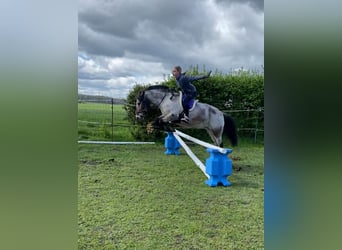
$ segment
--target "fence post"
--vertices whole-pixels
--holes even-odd
[[[255,133],[254,140],[256,144],[257,138],[258,126],[258,122],[259,112],[261,111],[257,110],[256,112],[257,112],[256,118]]]
[[[111,123],[112,131],[112,141],[114,141],[114,111],[113,107],[114,103],[114,99],[112,97],[111,101],[112,117]]]

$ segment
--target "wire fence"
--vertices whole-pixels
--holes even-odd
[[[107,100],[101,100],[101,103],[97,100],[79,100],[78,107],[78,132],[80,140],[88,140],[93,139],[111,141],[121,141],[134,140],[130,132],[130,128],[140,125],[133,125],[129,123],[127,114],[123,107],[125,103],[116,103],[112,98]],[[221,110],[231,116],[232,116],[236,123],[239,136],[252,138],[255,143],[258,141],[263,141],[264,133],[264,108],[260,108],[258,109],[232,110]]]
[[[265,108],[261,107],[257,109],[234,110],[221,110],[224,112],[231,115],[237,123],[237,128],[238,132],[243,135],[248,137],[252,135],[253,135],[254,140],[255,144],[258,140],[258,137],[262,139],[263,139],[264,135],[264,109]]]

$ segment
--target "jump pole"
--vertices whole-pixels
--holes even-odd
[[[206,173],[206,169],[205,166],[196,156],[186,144],[175,132],[174,134],[175,138],[176,138],[183,148],[187,153],[189,156],[201,170],[206,176],[209,180],[210,176]]]
[[[78,141],[79,144],[102,144],[119,145],[136,144],[140,145],[141,144],[155,144],[155,142],[119,142],[103,141]]]
[[[208,178],[205,182],[208,186],[214,187],[220,184],[224,186],[229,186],[232,184],[226,178],[232,174],[232,162],[230,158],[229,160],[228,154],[232,152],[232,149],[226,148],[222,148],[202,141],[176,130],[175,132],[168,132],[168,136],[165,139],[165,144],[166,150],[165,154],[169,155],[172,154],[179,155],[178,149],[181,145],[189,156],[194,162]],[[210,153],[210,157],[206,161],[205,166],[194,154],[182,139],[182,137],[207,148],[207,152]]]
[[[202,141],[198,139],[183,133],[177,130],[176,129],[174,134],[176,134],[182,136],[182,137],[200,145],[207,148],[210,148],[218,150],[220,153],[225,154],[229,151],[227,149],[216,146]]]

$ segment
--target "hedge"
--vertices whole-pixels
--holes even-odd
[[[217,71],[212,73],[211,77],[192,83],[195,85],[198,94],[197,99],[201,102],[210,104],[218,108],[233,117],[237,125],[239,137],[253,137],[255,132],[248,128],[257,128],[263,132],[264,126],[264,75],[261,73],[241,70],[237,72],[225,74]],[[165,134],[160,131],[155,131],[149,135],[145,126],[156,117],[160,113],[157,109],[139,124],[144,126],[134,126],[131,130],[132,135],[138,140],[156,140],[164,138]],[[138,125],[135,117],[135,107],[136,97],[139,91],[153,84],[145,84],[143,85],[136,85],[129,93],[126,102],[125,108],[128,114],[128,119],[131,124]],[[171,88],[177,89],[176,80],[172,77],[160,83]],[[198,67],[189,69],[185,74],[194,75],[208,74],[205,70],[200,73]],[[197,131],[188,130],[187,133],[192,134],[196,133],[196,138],[208,139],[202,137],[207,137],[206,133]]]

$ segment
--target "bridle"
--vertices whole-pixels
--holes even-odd
[[[165,100],[169,93],[171,93],[170,99],[171,101],[174,96],[174,95],[172,91],[162,91],[163,95],[158,104],[155,104],[155,102],[151,102],[151,97],[153,101],[153,98],[153,96],[149,97],[146,97],[146,91],[150,90],[141,90],[137,98],[136,112],[136,116],[139,120],[140,119],[144,117],[144,113],[147,113],[149,108],[150,108],[150,104],[152,104],[160,110],[161,110],[161,106]],[[154,99],[155,101],[157,98]]]
[[[144,90],[140,96],[139,94],[138,101],[139,101],[138,104],[139,106],[144,102],[145,98],[145,92]],[[161,100],[157,106],[159,109],[161,104],[162,104],[166,97],[168,93],[165,93]],[[170,97],[170,98],[171,99],[173,96]]]
[[[160,106],[163,102],[167,95],[167,94],[166,92],[158,105],[157,105],[159,109],[160,107]]]

